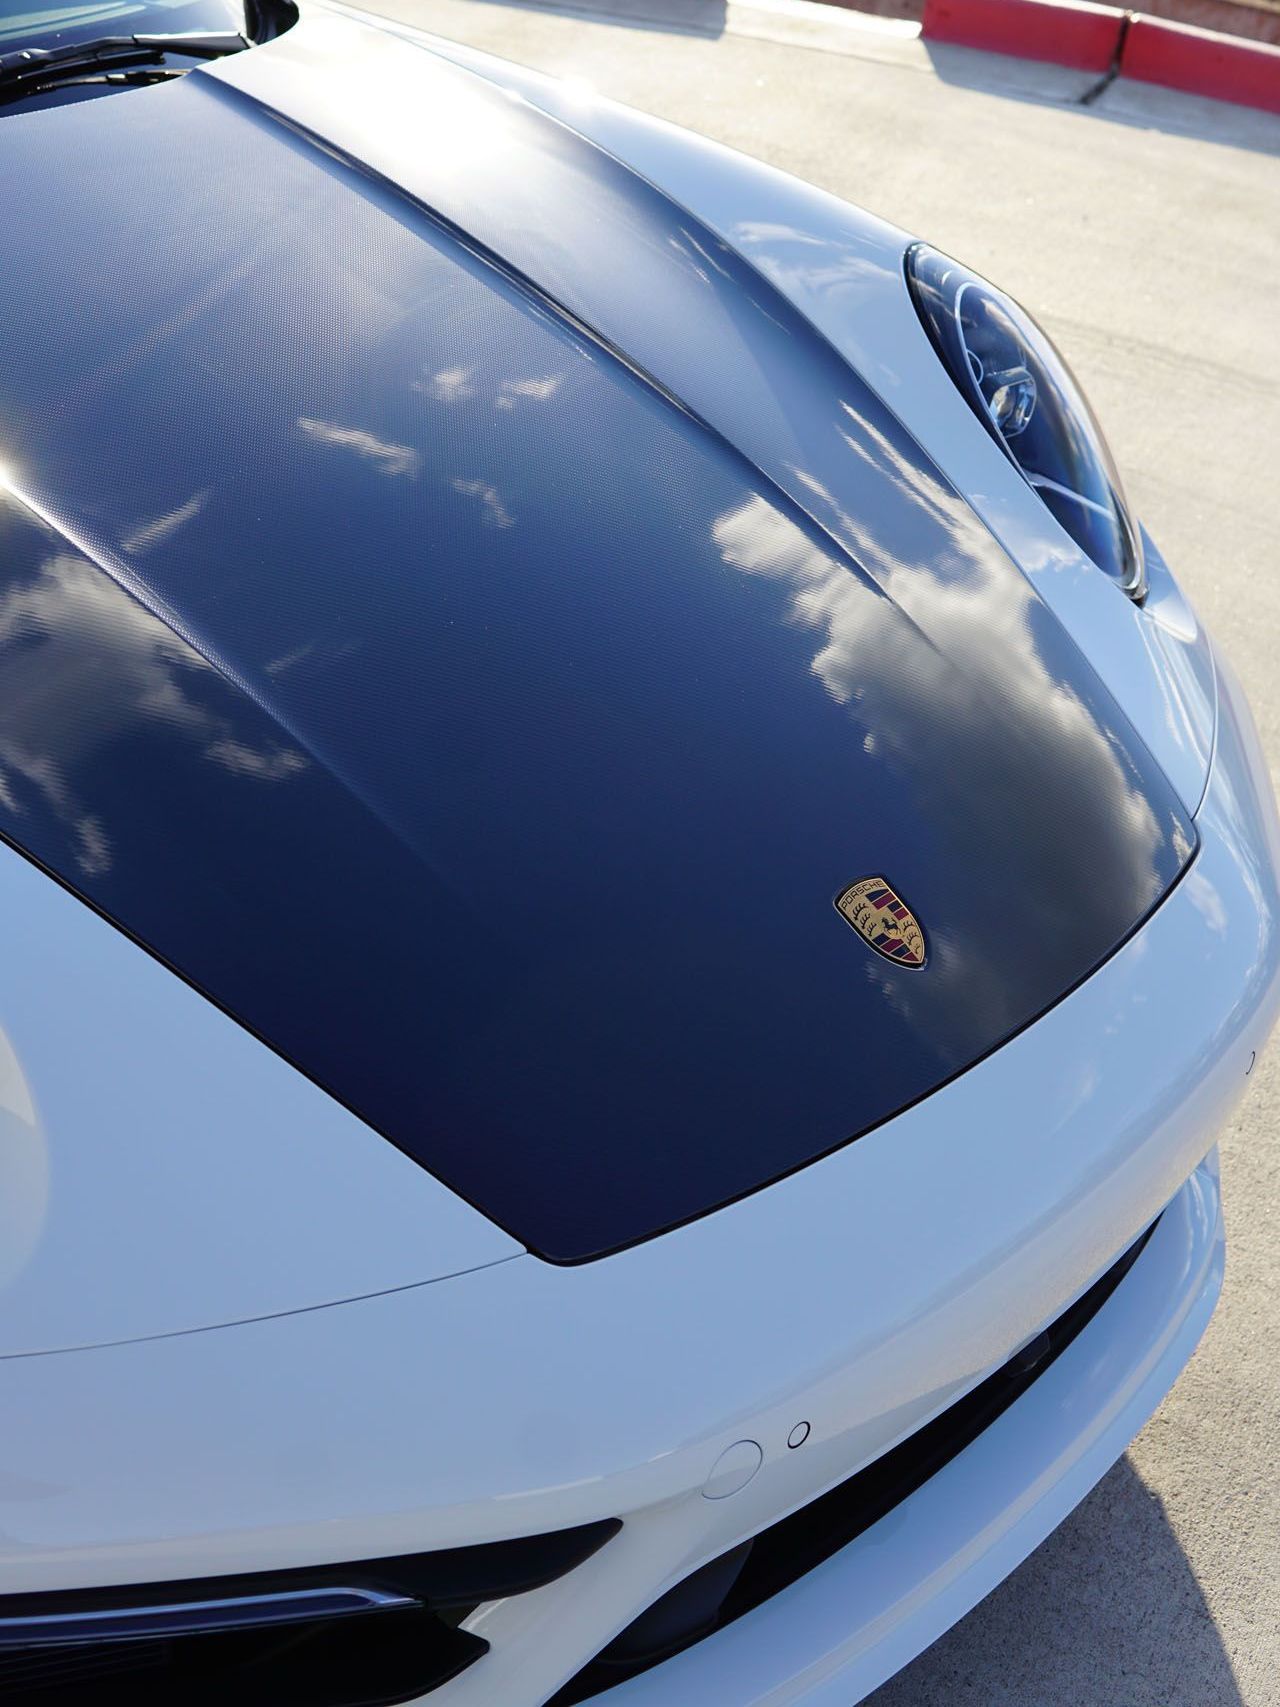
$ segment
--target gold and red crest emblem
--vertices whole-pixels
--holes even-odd
[[[925,963],[927,952],[922,929],[912,912],[893,888],[879,876],[861,879],[849,886],[836,898],[835,907],[872,949],[894,963],[905,968],[921,968]]]

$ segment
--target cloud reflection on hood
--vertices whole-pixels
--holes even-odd
[[[85,806],[81,784],[120,740],[157,726],[191,740],[209,762],[236,774],[267,781],[282,780],[304,769],[305,754],[287,745],[257,746],[242,740],[231,721],[201,703],[194,685],[213,668],[184,640],[77,552],[67,549],[46,555],[31,580],[12,579],[0,597],[0,800],[18,817],[32,807],[31,792],[69,835],[76,864],[85,877],[105,873],[112,864],[112,827]]]
[[[1029,582],[987,568],[990,539],[974,551],[965,535],[981,526],[958,498],[941,487],[921,494],[956,543],[953,560],[934,562],[927,573],[899,564],[882,573],[882,597],[846,561],[815,543],[798,524],[756,494],[717,517],[712,535],[725,563],[744,573],[773,580],[789,589],[788,622],[815,632],[812,672],[830,698],[849,709],[868,757],[907,778],[914,808],[950,861],[980,874],[1013,863],[1034,866],[1046,893],[1070,907],[1082,847],[1135,920],[1146,912],[1164,888],[1160,856],[1166,834],[1126,755],[1073,684],[1055,677],[1036,643],[1036,620],[1045,614]],[[928,921],[932,953],[929,977],[914,982],[868,961],[868,969],[894,1005],[945,1043],[960,989],[965,1008],[980,1007],[992,1031],[1011,1028],[1026,1011],[1014,956],[1004,943],[942,919]],[[991,699],[999,700],[1009,744],[1055,756],[1038,798],[1019,787],[1027,768],[991,762]],[[1182,860],[1191,848],[1177,819],[1168,827]],[[874,542],[847,517],[849,529],[874,551]],[[1069,820],[1056,808],[1070,801]]]

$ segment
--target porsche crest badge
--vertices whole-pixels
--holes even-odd
[[[881,876],[860,879],[848,887],[836,898],[835,907],[873,950],[903,968],[923,968],[927,953],[922,929],[915,917],[893,888]]]

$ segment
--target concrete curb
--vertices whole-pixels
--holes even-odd
[[[1089,0],[926,0],[922,25],[923,38],[1049,62],[1078,69],[1121,75],[1280,114],[1280,47],[1173,22]]]
[[[1116,60],[1125,18],[1124,10],[1088,0],[926,0],[922,28],[924,38],[1039,60],[1085,70],[1107,71]]]
[[[1280,114],[1280,47],[1138,14],[1132,17],[1124,35],[1119,68],[1121,75]]]

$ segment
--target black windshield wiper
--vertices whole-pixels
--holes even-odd
[[[237,33],[167,33],[106,36],[50,49],[27,48],[0,55],[0,104],[64,83],[82,81],[86,72],[108,71],[127,66],[159,65],[168,53],[203,59],[219,57],[240,51],[251,45],[247,38]]]

